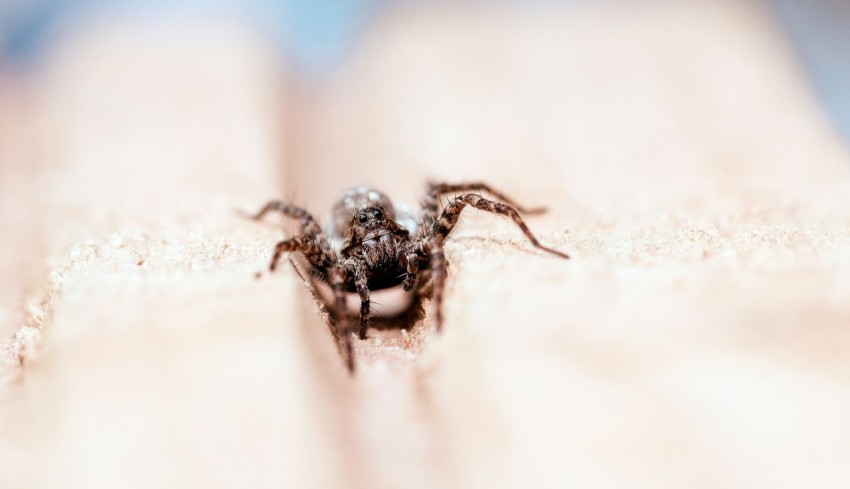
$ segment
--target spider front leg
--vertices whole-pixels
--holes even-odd
[[[256,214],[248,216],[255,220],[260,220],[268,213],[274,211],[282,213],[284,216],[294,218],[300,222],[302,235],[277,243],[269,268],[270,271],[274,271],[283,253],[295,251],[300,251],[312,265],[323,270],[328,268],[334,261],[329,244],[318,223],[309,212],[299,207],[290,205],[279,201],[270,201]]]
[[[489,200],[475,194],[465,194],[455,198],[434,223],[430,232],[441,241],[444,241],[457,222],[460,214],[467,205],[471,205],[476,208],[488,212],[510,217],[521,230],[534,247],[563,258],[569,259],[569,255],[560,251],[542,245],[532,233],[520,215],[517,209],[509,205]]]
[[[416,282],[419,265],[419,254],[415,251],[410,251],[405,254],[406,262],[406,275],[402,284],[403,290],[408,291],[412,290]]]
[[[349,372],[353,373],[355,369],[353,350],[351,336],[351,327],[347,318],[346,297],[345,287],[347,271],[342,265],[336,264],[329,268],[328,273],[328,281],[333,293],[334,301],[332,316],[335,323],[335,328],[337,336],[342,338],[345,354],[347,367]]]
[[[255,214],[250,216],[253,220],[260,220],[267,214],[274,211],[279,212],[285,216],[293,218],[298,220],[301,226],[301,233],[309,237],[316,237],[322,234],[320,226],[315,218],[305,209],[279,201],[270,201],[259,211]]]
[[[353,266],[354,272],[355,286],[361,301],[359,320],[359,331],[358,335],[361,340],[366,339],[366,335],[370,320],[370,292],[368,286],[368,271],[365,263],[358,263]]]
[[[275,247],[272,259],[269,266],[270,272],[274,272],[283,253],[296,251],[301,252],[308,261],[313,265],[320,268],[324,268],[330,265],[331,260],[329,255],[314,241],[304,236],[299,236],[279,242]]]
[[[441,332],[443,320],[442,311],[443,295],[445,288],[447,273],[447,264],[443,247],[443,239],[433,237],[427,241],[427,246],[430,256],[430,263],[432,286],[431,297],[434,314],[434,320],[437,332]]]

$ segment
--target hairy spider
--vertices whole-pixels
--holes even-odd
[[[346,294],[355,292],[360,296],[359,338],[365,340],[370,319],[370,291],[400,286],[432,301],[434,321],[437,331],[441,330],[443,318],[441,310],[448,266],[442,247],[466,205],[488,212],[510,217],[535,247],[565,259],[569,258],[568,254],[543,246],[531,232],[519,214],[541,213],[543,209],[523,209],[502,193],[481,182],[430,184],[418,219],[404,207],[394,207],[385,194],[365,186],[352,188],[334,205],[331,225],[325,234],[317,221],[307,210],[278,201],[271,201],[252,217],[257,221],[273,210],[300,221],[301,235],[277,243],[269,268],[273,272],[284,252],[300,252],[306,259],[315,277],[330,286],[334,298],[328,306],[333,316],[337,336],[342,338],[348,370],[353,372],[355,367],[352,348],[352,329],[347,317]],[[459,194],[440,212],[440,198],[447,194]],[[489,200],[475,193],[460,193],[484,191],[498,199]],[[332,243],[339,246],[338,252],[332,247]]]

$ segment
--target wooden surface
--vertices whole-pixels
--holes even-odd
[[[829,128],[782,36],[765,11],[739,2],[649,3],[636,6],[409,8],[388,13],[375,21],[362,44],[333,77],[309,89],[293,84],[277,53],[248,30],[223,23],[159,26],[114,19],[85,26],[59,46],[31,79],[0,79],[0,292],[0,488],[175,487],[460,487],[845,487],[850,481],[850,385],[850,164],[845,149]],[[428,318],[408,330],[380,329],[355,345],[361,368],[355,378],[347,376],[321,310],[290,266],[259,278],[282,231],[273,224],[246,223],[234,210],[255,208],[271,197],[287,197],[323,216],[337,195],[350,184],[369,183],[415,205],[427,179],[485,179],[524,203],[551,208],[529,223],[543,241],[574,256],[568,263],[533,252],[510,222],[468,212],[447,249],[450,265],[444,334],[435,336]]]

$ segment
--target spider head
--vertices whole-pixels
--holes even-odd
[[[370,228],[382,222],[395,219],[393,204],[386,195],[369,187],[362,186],[349,189],[335,205],[333,209],[332,230],[330,235],[344,238],[353,228]]]
[[[343,254],[354,247],[363,246],[370,247],[379,243],[386,243],[388,239],[392,241],[407,240],[410,232],[396,221],[395,207],[386,195],[369,187],[361,186],[349,190],[334,206],[331,236],[339,237],[342,241],[342,248]]]
[[[350,233],[355,242],[366,242],[378,238],[387,234],[395,233],[399,230],[399,226],[386,211],[382,206],[374,205],[360,209],[355,212],[350,225]]]
[[[385,214],[382,208],[378,207],[369,207],[360,210],[356,213],[355,218],[358,223],[363,226],[369,227],[379,223],[384,220]]]

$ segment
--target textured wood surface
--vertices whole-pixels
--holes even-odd
[[[781,34],[764,10],[738,2],[646,3],[637,6],[407,8],[379,17],[344,67],[319,86],[295,86],[273,50],[248,30],[223,24],[166,26],[113,21],[86,26],[62,44],[31,79],[0,79],[0,292],[0,487],[349,487],[353,488],[438,487],[845,487],[850,481],[850,381],[850,160],[820,112]],[[412,328],[375,330],[355,345],[361,368],[354,379],[347,376],[321,310],[291,267],[261,277],[281,228],[240,219],[236,209],[255,209],[271,197],[289,198],[322,216],[345,187],[366,182],[415,205],[428,179],[485,179],[525,204],[549,206],[549,214],[529,220],[541,240],[574,256],[568,263],[534,252],[510,222],[469,211],[446,251],[451,262],[444,335],[435,336],[428,319]]]

